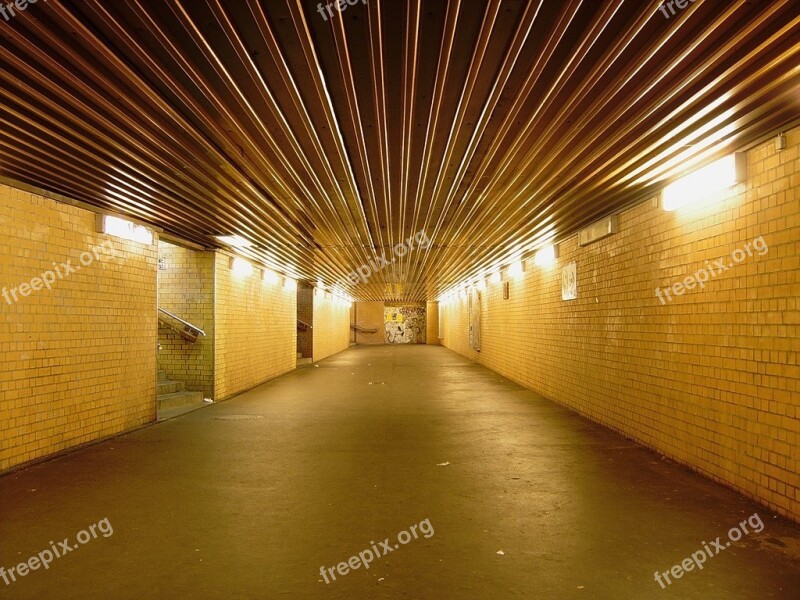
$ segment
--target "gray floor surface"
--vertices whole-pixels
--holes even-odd
[[[0,478],[0,565],[7,570],[66,540],[72,551],[6,585],[0,577],[1,599],[263,599],[432,599],[752,600],[800,598],[800,528],[764,508],[439,346],[379,346],[354,348],[309,368],[301,369],[234,398]],[[712,556],[662,589],[653,577],[703,550],[704,542]],[[749,533],[728,546],[728,531],[750,517]],[[718,536],[724,551],[711,546]]]

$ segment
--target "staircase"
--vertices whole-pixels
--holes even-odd
[[[158,371],[157,394],[157,400],[158,420],[162,420],[183,414],[204,405],[203,391],[187,391],[183,382],[169,380],[165,371]]]

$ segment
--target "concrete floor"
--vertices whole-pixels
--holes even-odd
[[[238,397],[0,479],[0,565],[7,569],[56,543],[107,517],[114,535],[101,536],[7,586],[0,580],[0,598],[161,599],[185,598],[266,599],[458,599],[639,600],[667,598],[714,600],[800,598],[800,528],[730,491],[712,483],[438,346],[358,347],[271,382]],[[757,511],[766,527],[745,537],[662,591],[653,574],[673,566]],[[434,535],[417,539],[326,585],[319,573],[387,538],[395,545],[398,533],[428,518]]]

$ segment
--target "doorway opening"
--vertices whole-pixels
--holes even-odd
[[[214,387],[213,374],[214,304],[214,254],[159,239],[158,246],[158,342],[157,417],[160,421],[184,414],[213,402]]]
[[[314,296],[313,298],[314,289],[311,285],[298,281],[297,290],[297,368],[307,366],[313,362],[313,320],[314,312],[313,308]]]

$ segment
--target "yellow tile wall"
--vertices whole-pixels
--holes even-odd
[[[321,296],[315,293],[313,299],[313,361],[318,361],[349,348],[350,340],[350,307],[340,302],[328,293]]]
[[[355,318],[356,324],[360,327],[367,329],[376,329],[376,333],[368,333],[360,331],[356,332],[356,343],[363,345],[379,345],[385,343],[384,314],[384,302],[380,301],[373,301],[371,302],[358,302],[354,303]]]
[[[230,257],[220,252],[215,254],[215,309],[214,313],[215,333],[215,400],[223,400],[294,369],[296,365],[296,291],[287,289],[281,284],[271,284],[263,281],[259,270],[246,277],[233,273],[230,268]]]
[[[440,344],[438,328],[439,325],[438,302],[426,302],[426,325],[427,329],[426,336],[426,343],[429,345],[438,345]]]
[[[0,296],[0,471],[85,443],[139,426],[155,419],[156,357],[157,326],[156,315],[156,245],[149,246],[96,233],[95,213],[0,184],[0,290],[7,288],[11,304]],[[51,289],[43,288],[15,301],[9,291],[51,269],[69,260],[76,270],[51,284]],[[92,254],[92,247],[98,247],[97,257]]]
[[[748,152],[748,180],[712,209],[666,212],[649,201],[619,215],[620,233],[587,247],[578,248],[575,237],[562,243],[556,266],[541,269],[528,260],[526,274],[510,283],[510,299],[503,301],[501,284],[488,284],[482,311],[482,350],[469,349],[467,299],[441,305],[445,313],[444,344],[537,392],[748,495],[787,517],[800,521],[800,207],[800,129],[788,133],[788,148],[778,152],[771,141]],[[761,235],[769,248],[761,257],[757,252],[707,282],[704,289],[695,288],[663,305],[656,296],[655,287],[668,287],[752,241]],[[561,268],[574,260],[577,264],[578,300],[561,301]]]
[[[349,340],[350,344],[356,344],[356,332],[354,327],[356,323],[355,304],[354,302],[349,312],[350,323],[349,334]]]
[[[185,340],[177,331],[159,322],[159,338],[158,367],[167,373],[168,379],[184,382],[187,390],[202,391],[205,397],[213,397],[214,301],[214,253],[194,250],[159,241],[158,306],[203,329],[206,334],[193,343]]]

